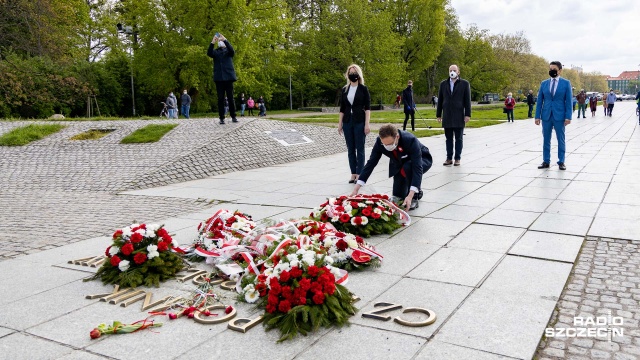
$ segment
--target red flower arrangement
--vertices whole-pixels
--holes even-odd
[[[158,225],[136,224],[115,231],[112,238],[113,243],[105,250],[105,255],[109,258],[91,279],[101,279],[104,283],[113,284],[118,284],[123,287],[134,287],[144,284],[148,286],[157,285],[162,281],[172,278],[183,267],[182,258],[172,250],[178,251],[171,236],[163,227]]]

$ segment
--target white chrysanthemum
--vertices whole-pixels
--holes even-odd
[[[339,216],[335,216],[331,218],[331,222],[338,222],[339,220]]]
[[[367,225],[369,221],[367,217],[365,216],[361,216],[362,221],[362,225]]]
[[[243,289],[244,292],[255,290],[254,284],[250,284],[246,285]]]
[[[323,244],[325,248],[328,248],[334,245],[333,239],[328,237],[327,239],[326,237],[323,243]]]
[[[368,204],[374,204],[374,201],[370,200],[366,200],[365,203]]]
[[[147,230],[156,231],[160,228],[160,225],[158,224],[149,224],[146,226]]]
[[[365,204],[365,203],[359,202],[358,205],[359,208],[364,208],[368,206]]]
[[[358,244],[356,240],[354,239],[350,239],[350,238],[346,240],[347,243],[350,248],[354,249],[358,247]]]
[[[329,204],[334,204],[336,202],[336,198],[329,198]]]
[[[324,259],[326,264],[330,265],[334,263],[334,259],[330,256],[325,256],[325,258]]]
[[[263,271],[264,275],[268,277],[273,275],[273,268],[269,267],[268,267]]]
[[[153,245],[148,245],[147,247],[147,251],[149,252],[153,252],[157,251],[157,245],[155,245],[151,244]]]
[[[293,267],[299,267],[300,264],[298,259],[296,257],[296,259],[289,262],[290,266]]]
[[[152,238],[156,237],[155,231],[151,229],[147,228],[143,236],[147,238]]]
[[[132,232],[130,228],[126,228],[122,229],[122,236],[125,237],[129,238],[132,234]]]
[[[347,248],[344,252],[347,256],[348,257],[350,258],[353,252],[353,249],[349,248]]]
[[[128,229],[130,229],[130,230],[136,227],[138,227],[141,225],[139,224],[133,224],[129,226]]]
[[[380,208],[375,208],[373,211],[373,212],[379,214],[377,215],[381,215],[382,214],[382,210],[378,209]]]
[[[345,207],[344,205],[345,213],[346,213],[350,214],[353,209],[351,206],[352,205],[346,205]]]
[[[143,236],[145,236],[146,232],[146,230],[144,229],[139,229],[135,232],[138,233]]]
[[[255,303],[259,298],[259,292],[258,292],[254,290],[250,290],[252,291],[247,291],[245,294],[245,299],[247,302],[248,303]]]
[[[124,272],[128,270],[130,266],[130,262],[127,260],[121,260],[118,266],[120,270],[120,271]]]
[[[321,235],[322,234],[316,234],[311,237],[314,242],[316,242],[320,239]]]
[[[155,252],[148,252],[147,257],[148,259],[152,259],[159,256],[159,252],[157,251],[153,251]]]
[[[296,254],[288,254],[286,257],[289,262],[293,261],[297,261],[298,259],[298,255]]]
[[[283,271],[289,271],[291,268],[290,264],[287,262],[281,262],[277,264],[273,270],[279,273],[280,273]]]
[[[109,250],[109,254],[112,256],[116,255],[120,250],[120,248],[116,246],[112,246]]]
[[[237,274],[233,274],[229,276],[229,278],[231,281],[235,281],[237,282],[239,280],[240,274],[236,273]]]
[[[304,256],[301,261],[309,266],[316,264],[315,263],[315,256]]]

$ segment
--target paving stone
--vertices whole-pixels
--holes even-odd
[[[506,253],[509,249],[525,231],[525,229],[500,226],[477,224],[472,224],[450,242],[447,246],[500,253]]]
[[[555,233],[564,234],[586,236],[592,221],[592,218],[579,216],[543,213],[530,227],[531,230],[535,230]]]
[[[2,357],[6,359],[57,359],[73,352],[72,348],[26,334],[20,333],[13,333],[13,334],[0,338],[0,348],[2,351]]]
[[[427,360],[428,359],[451,360],[467,359],[482,360],[490,360],[509,359],[509,358],[495,354],[455,345],[433,340],[431,340],[417,355],[415,359]]]
[[[493,225],[511,226],[513,227],[528,228],[538,217],[541,213],[511,210],[501,209],[495,209],[475,221],[478,223]]]
[[[407,275],[410,277],[469,286],[477,286],[480,282],[502,258],[504,254],[496,253],[490,253],[474,250],[455,248],[441,248]]]
[[[531,231],[527,231],[509,251],[509,254],[559,261],[574,262],[580,250],[583,241],[580,237]]]

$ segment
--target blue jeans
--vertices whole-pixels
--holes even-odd
[[[168,109],[169,117],[170,118],[174,118],[178,117],[176,115],[177,109],[170,109],[172,108]]]
[[[365,164],[365,155],[364,148],[366,136],[364,132],[365,122],[354,123],[353,121],[348,121],[343,123],[343,131],[348,151],[349,167],[350,165],[351,174],[360,174]]]
[[[463,134],[464,128],[445,128],[444,131],[445,131],[446,143],[447,160],[451,160],[453,156],[453,160],[460,160],[463,146]],[[455,135],[455,157],[454,154],[454,133]]]
[[[565,129],[564,120],[542,120],[543,144],[543,162],[550,163],[550,159],[551,139],[552,129],[555,129],[556,137],[558,144],[558,163],[565,163]]]
[[[532,118],[533,112],[533,104],[528,105],[529,109],[528,107],[528,118]]]
[[[244,113],[246,104],[241,104],[241,110],[240,112],[241,116],[244,116]]]
[[[181,108],[181,112],[184,117],[188,119],[190,118],[189,114],[190,106],[188,105],[182,105]]]

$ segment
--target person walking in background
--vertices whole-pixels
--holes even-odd
[[[541,83],[538,95],[535,124],[539,126],[542,121],[543,145],[543,162],[537,169],[544,169],[550,167],[550,158],[551,138],[552,130],[555,129],[558,146],[558,165],[560,170],[566,170],[565,161],[565,126],[571,124],[572,114],[572,89],[570,81],[561,77],[562,65],[559,61],[551,61],[549,71],[550,79],[545,80]]]
[[[589,104],[592,115],[592,117],[595,117],[597,108],[597,102],[598,102],[596,94],[594,93],[589,99]]]
[[[244,93],[242,93],[239,97],[239,102],[241,109],[241,117],[244,117],[245,108],[246,106],[246,102]]]
[[[585,89],[581,89],[580,93],[576,95],[576,99],[578,103],[578,111],[577,118],[580,118],[580,113],[582,110],[582,118],[586,118],[585,114],[586,108],[586,104],[587,96],[584,90]]]
[[[394,107],[395,109],[399,109],[400,108],[401,96],[398,94],[396,94],[396,98],[395,100]]]
[[[422,176],[432,167],[432,157],[428,148],[419,141],[413,134],[399,130],[391,124],[386,124],[380,128],[378,137],[372,149],[370,157],[363,169],[350,196],[355,196],[366,182],[384,154],[389,158],[389,169],[388,176],[393,178],[392,199],[393,203],[401,203],[408,210],[413,210],[419,207],[418,201],[423,195],[421,188]]]
[[[533,94],[533,90],[529,90],[529,92],[527,96],[528,114],[528,118],[532,118],[533,116],[533,107],[535,103],[535,100]]]
[[[608,108],[607,99],[607,95],[605,94],[604,93],[602,98],[604,111],[605,117],[607,114]]]
[[[229,102],[227,97],[225,95],[224,102],[224,115],[228,114],[229,110]]]
[[[187,119],[191,118],[190,117],[189,115],[191,100],[191,98],[188,94],[186,88],[184,91],[183,89],[183,93],[181,96],[181,112],[183,116]]]
[[[610,118],[612,115],[612,111],[614,106],[617,99],[617,98],[612,88],[610,91],[608,95],[607,96],[607,111],[606,116],[607,114]]]
[[[576,109],[577,100],[575,95],[573,95],[572,100],[572,111],[575,111]],[[572,93],[575,93],[575,88],[572,88]]]
[[[260,96],[257,102],[259,110],[259,115],[257,116],[262,116],[262,117],[266,116],[266,108],[265,101],[263,97],[264,96]]]
[[[411,117],[411,128],[415,133],[415,110],[416,106],[415,105],[413,94],[412,84],[413,84],[412,80],[408,80],[408,86],[402,92],[402,100],[404,107],[405,118],[403,126],[403,130],[406,130],[406,128],[409,117]]]
[[[177,99],[173,93],[174,92],[170,92],[169,95],[166,100],[166,104],[168,109],[169,114],[169,118],[177,118],[176,111],[177,113]]]
[[[218,112],[220,120],[220,124],[225,124],[225,117],[224,102],[225,96],[232,100],[229,105],[229,110],[232,118],[232,122],[237,122],[236,115],[236,110],[234,102],[233,89],[233,84],[237,79],[233,63],[233,59],[235,52],[233,48],[227,39],[223,35],[216,33],[212,40],[207,51],[207,55],[213,59],[213,80],[216,85],[218,104]],[[219,46],[214,49],[215,43]]]
[[[435,95],[433,95],[431,100],[432,104],[432,107],[435,108],[436,106],[436,102],[435,98],[436,99]]]
[[[514,122],[514,109],[516,102],[512,95],[511,91],[510,93],[508,93],[504,103],[506,113],[508,122]]]
[[[341,91],[338,133],[344,135],[348,153],[349,166],[351,171],[351,177],[348,183],[355,183],[364,168],[365,156],[364,148],[366,135],[370,133],[370,120],[371,100],[369,90],[364,84],[364,77],[361,69],[357,64],[353,64],[348,67],[344,76],[347,80],[347,84],[343,87]]]
[[[437,107],[439,100],[438,96],[436,96],[434,97],[435,103],[435,107]]]
[[[447,157],[443,165],[448,166],[452,165],[456,166],[460,165],[461,154],[463,146],[463,132],[466,123],[470,121],[471,113],[471,99],[470,86],[469,82],[460,78],[460,72],[457,65],[451,65],[449,68],[449,78],[440,83],[438,96],[436,100],[437,105],[436,114],[438,122],[441,122],[445,132]],[[455,137],[455,155],[454,152],[454,135]]]
[[[253,111],[254,105],[255,107],[255,102],[251,96],[250,95],[247,101],[248,112],[249,116],[254,116]]]

